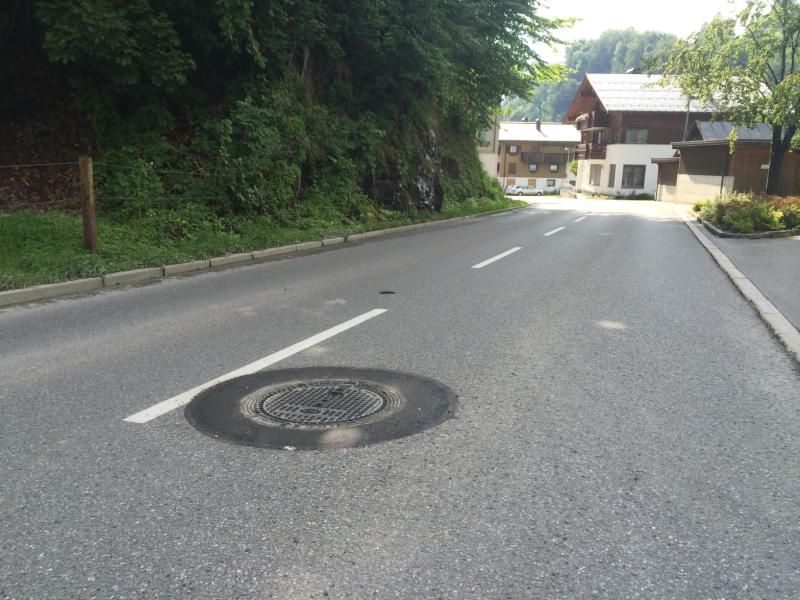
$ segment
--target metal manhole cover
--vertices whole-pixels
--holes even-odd
[[[437,425],[453,415],[457,400],[455,393],[443,384],[425,377],[394,371],[340,367],[308,367],[304,368],[260,372],[225,381],[199,394],[187,405],[185,413],[191,424],[205,434],[237,444],[267,448],[317,449],[362,446],[407,436]]]
[[[365,418],[383,409],[387,402],[386,395],[376,388],[356,381],[318,381],[310,383],[300,383],[269,390],[255,404],[255,411],[265,417],[292,423],[321,425],[354,421]]]

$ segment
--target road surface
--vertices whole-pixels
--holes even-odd
[[[252,266],[0,311],[0,516],[0,599],[369,599],[798,598],[800,593],[800,373],[781,346],[668,205],[648,202],[536,201],[529,209]],[[180,406],[139,423],[124,419],[369,312],[376,315],[269,365],[269,369],[325,365],[393,369],[433,378],[451,387],[460,397],[455,417],[418,435],[367,447],[318,451],[267,450],[229,444],[201,434],[187,422]]]

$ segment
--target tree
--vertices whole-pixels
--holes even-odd
[[[716,106],[719,114],[739,125],[751,127],[759,123],[768,123],[772,129],[772,136],[767,187],[767,194],[778,194],[785,154],[790,148],[800,124],[800,3],[796,0],[748,0],[746,7],[734,18],[717,17],[702,30],[677,43],[669,54],[664,65],[664,83],[677,83],[687,95]]]
[[[454,182],[482,176],[473,137],[505,95],[526,93],[536,82],[560,72],[537,55],[537,44],[555,44],[554,33],[565,21],[540,16],[542,0],[154,0],[11,0],[10,7],[0,9],[0,47],[25,40],[34,47],[29,70],[46,72],[64,83],[58,98],[69,97],[91,129],[96,146],[103,154],[116,153],[117,162],[135,160],[161,171],[203,171],[199,181],[171,183],[175,191],[202,184],[203,192],[193,196],[225,198],[219,211],[281,212],[302,203],[306,189],[338,189],[348,199],[352,187],[389,206],[410,206],[419,189],[444,189],[448,186],[420,185],[418,174],[444,173]],[[122,198],[133,197],[134,178],[121,178],[127,187],[117,195]],[[31,19],[14,18],[15,14],[33,15]],[[21,35],[23,21],[32,25]],[[0,81],[4,81],[4,65],[0,64]]]

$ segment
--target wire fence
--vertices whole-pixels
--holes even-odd
[[[36,162],[0,165],[0,213],[27,211],[42,212],[52,210],[79,210],[81,202],[81,180],[78,160],[55,162]],[[181,194],[144,196],[120,195],[107,195],[101,185],[96,191],[98,204],[146,200],[150,202],[208,202],[224,200],[223,196],[209,195]],[[214,172],[159,168],[148,165],[145,171],[159,176],[165,184],[173,176],[181,176],[200,181],[217,177]],[[93,161],[93,167],[98,180],[103,180],[120,171],[142,171],[142,166],[101,161]]]
[[[20,210],[42,211],[57,208],[65,208],[79,204],[80,180],[78,162],[27,163],[0,165],[0,212],[10,212]]]

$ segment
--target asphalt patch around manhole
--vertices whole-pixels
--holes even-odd
[[[458,398],[449,387],[432,379],[395,371],[338,367],[310,367],[259,372],[220,383],[196,396],[186,407],[185,416],[196,429],[212,437],[236,444],[263,448],[328,449],[362,446],[408,436],[432,427],[453,416]]]

